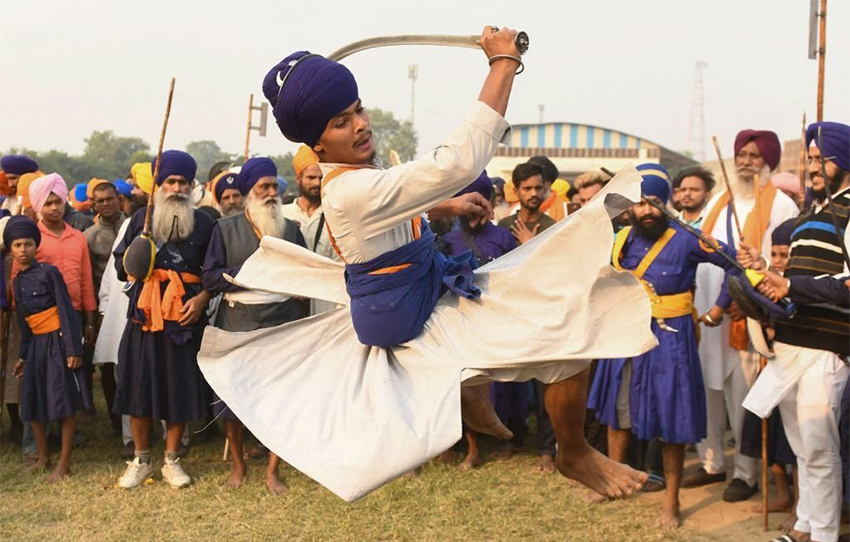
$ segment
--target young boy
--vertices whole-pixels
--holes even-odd
[[[21,418],[31,423],[38,451],[38,460],[24,472],[36,472],[50,467],[45,426],[52,421],[59,420],[61,424],[62,444],[60,459],[55,469],[47,478],[47,482],[55,482],[70,474],[70,461],[76,427],[75,411],[93,408],[91,392],[81,369],[82,353],[81,326],[60,272],[52,265],[39,263],[34,257],[42,236],[37,226],[29,217],[21,215],[10,219],[3,233],[3,241],[21,270],[13,282],[13,295],[16,303],[21,335],[19,359],[14,370],[14,377],[23,378],[21,390]]]

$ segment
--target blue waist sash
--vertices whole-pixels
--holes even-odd
[[[398,345],[416,337],[421,331],[439,299],[445,291],[450,290],[458,295],[471,299],[478,298],[481,293],[479,288],[473,284],[473,271],[476,266],[474,256],[471,251],[456,257],[448,258],[434,250],[434,234],[423,221],[421,238],[367,262],[347,265],[345,274],[347,291],[351,299],[350,310],[355,330],[360,343],[371,346],[388,347]]]

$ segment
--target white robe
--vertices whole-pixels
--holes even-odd
[[[98,307],[99,311],[103,317],[93,355],[93,364],[100,365],[107,363],[118,363],[118,350],[123,333],[126,326],[129,303],[129,298],[124,293],[125,282],[118,279],[114,263],[114,255],[110,255],[101,282]],[[129,224],[130,220],[125,220],[120,227],[113,245],[113,252],[121,241]]]

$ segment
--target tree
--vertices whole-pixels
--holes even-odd
[[[114,135],[111,130],[106,131],[94,131],[90,137],[85,140],[86,147],[80,159],[80,169],[76,171],[82,177],[78,177],[80,181],[86,181],[92,177],[112,179],[126,177],[129,172],[135,158],[138,158],[141,154],[146,156],[149,151],[149,145],[139,137],[119,137]]]
[[[198,167],[196,176],[203,181],[207,181],[208,174],[211,168],[215,163],[224,161],[235,162],[237,158],[233,154],[223,151],[215,141],[209,140],[202,140],[200,141],[193,141],[186,145],[186,151],[196,160]]]
[[[293,162],[294,156],[292,152],[288,152],[284,155],[270,156],[270,158],[277,166],[278,176],[285,178],[289,183],[293,182],[295,178],[295,174],[293,166]]]
[[[368,111],[371,119],[371,127],[377,155],[382,161],[385,167],[390,167],[389,150],[396,150],[402,162],[412,160],[415,156],[418,143],[418,137],[410,121],[398,121],[391,112],[375,108]]]

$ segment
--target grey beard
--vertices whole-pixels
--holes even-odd
[[[246,210],[255,228],[259,231],[262,236],[269,236],[278,238],[282,238],[285,226],[285,218],[282,211],[282,205],[279,199],[275,198],[275,205],[267,205],[263,199],[255,198],[249,194],[247,203]]]
[[[742,177],[736,170],[730,180],[734,196],[748,199],[754,197],[756,192],[755,179]],[[769,166],[765,165],[757,174],[759,178],[759,183],[770,182],[769,178],[770,170]]]
[[[188,195],[178,194],[167,194],[158,190],[154,197],[154,210],[152,220],[152,231],[154,240],[158,242],[166,242],[173,239],[184,240],[190,236],[194,228],[194,211]]]

